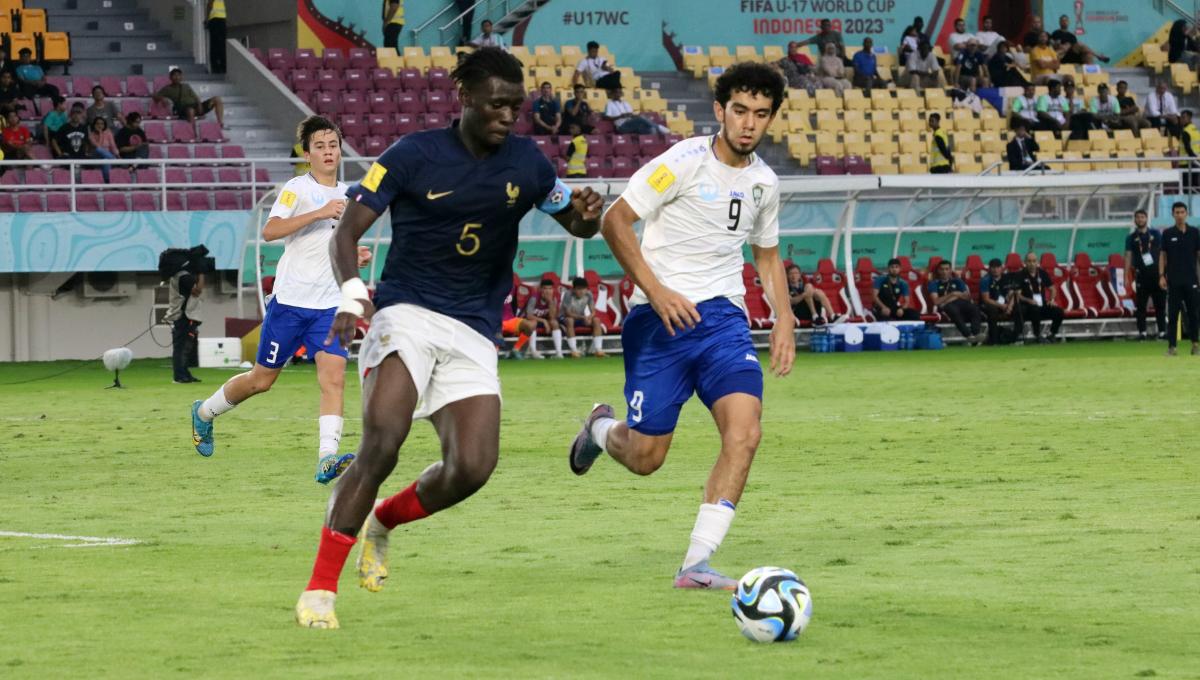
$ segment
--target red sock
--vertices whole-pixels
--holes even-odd
[[[312,576],[306,590],[327,590],[337,593],[339,577],[348,555],[356,541],[356,537],[350,536],[333,531],[327,527],[323,527],[318,552],[314,566]]]
[[[531,336],[524,334],[520,334],[520,335],[514,345],[514,350],[520,351],[528,342]]]
[[[387,528],[391,529],[398,525],[421,519],[427,517],[430,513],[423,508],[416,492],[416,482],[413,482],[410,486],[379,504],[374,510],[376,518]]]

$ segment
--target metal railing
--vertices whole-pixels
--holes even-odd
[[[1157,156],[1155,157],[1130,157],[1083,159],[1040,159],[1028,168],[1019,172],[1015,171],[1003,172],[1008,166],[1008,160],[995,161],[979,172],[977,176],[1057,174],[1063,174],[1065,170],[1053,166],[1086,164],[1095,165],[1112,165],[1112,170],[1135,170],[1139,171],[1170,168],[1200,171],[1200,158],[1173,156]],[[1183,193],[1200,193],[1200,187],[1185,186]],[[1098,171],[1104,173],[1108,168]]]

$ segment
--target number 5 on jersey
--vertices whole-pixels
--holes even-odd
[[[481,244],[479,236],[471,232],[482,227],[482,223],[466,223],[463,228],[459,241],[456,245],[456,249],[459,254],[469,257],[477,253]]]

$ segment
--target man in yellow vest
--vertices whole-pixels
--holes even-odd
[[[568,127],[568,131],[572,138],[571,143],[568,149],[567,178],[575,177],[579,178],[586,177],[587,173],[586,162],[588,150],[588,143],[578,123],[573,122]]]
[[[1192,110],[1183,110],[1180,115],[1180,125],[1182,129],[1180,137],[1181,145],[1181,156],[1195,160],[1200,154],[1200,132],[1194,124]],[[1186,164],[1183,176],[1184,187],[1188,187],[1200,185],[1200,179],[1195,172],[1197,166],[1194,162]]]
[[[226,70],[226,22],[227,18],[225,0],[207,0],[206,15],[206,26],[209,36],[209,62],[210,72],[214,74],[224,74]]]
[[[950,151],[949,140],[945,132],[940,129],[940,113],[929,113],[928,122],[930,130],[929,165],[931,174],[947,174],[953,172],[953,159]]]
[[[404,8],[402,0],[383,0],[383,46],[399,50],[398,42],[404,25]]]

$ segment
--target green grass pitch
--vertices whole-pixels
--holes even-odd
[[[317,391],[311,367],[287,369],[275,389],[218,420],[216,456],[202,460],[191,448],[188,408],[232,373],[200,369],[201,385],[172,385],[167,360],[141,360],[121,375],[127,390],[102,390],[110,379],[97,364],[51,380],[0,387],[0,531],[131,538],[140,545],[69,547],[61,540],[0,536],[0,678],[324,677],[679,678],[1200,678],[1200,476],[1197,395],[1200,357],[1165,358],[1162,344],[1082,343],[1059,346],[858,355],[799,355],[793,377],[767,380],[763,442],[736,520],[713,565],[736,574],[764,564],[791,567],[811,586],[816,610],[810,628],[796,644],[754,645],[737,634],[726,593],[674,591],[671,587],[719,441],[706,411],[695,401],[686,406],[668,463],[652,477],[636,477],[605,458],[583,479],[569,473],[565,450],[592,401],[621,398],[621,359],[503,363],[504,407],[501,462],[489,485],[464,504],[394,533],[391,578],[382,594],[359,590],[349,567],[341,580],[340,631],[299,630],[291,610],[309,575],[328,490],[314,483]],[[436,454],[432,429],[417,425],[384,492],[402,489]],[[68,364],[0,365],[0,384],[35,378]],[[346,444],[354,446],[360,431],[357,379],[348,379]]]

